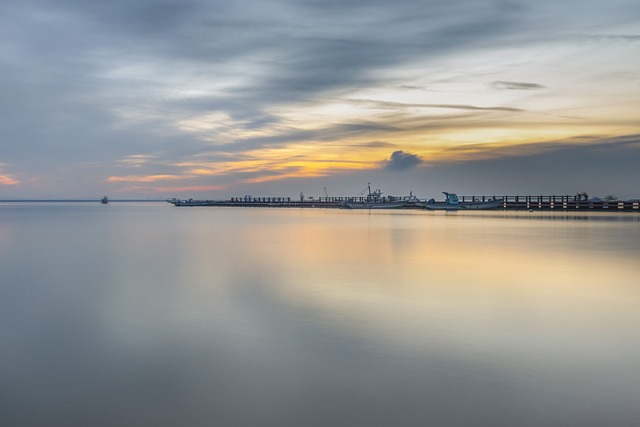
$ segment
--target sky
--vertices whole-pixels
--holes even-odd
[[[388,194],[436,197],[444,190],[470,195],[560,195],[586,192],[590,195],[640,198],[640,6],[636,0],[539,0],[535,2],[512,0],[234,0],[2,0],[0,10],[0,198],[151,198],[224,198],[238,196],[351,196],[360,192],[370,184]]]

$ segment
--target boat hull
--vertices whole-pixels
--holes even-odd
[[[426,203],[422,204],[421,206],[429,210],[488,210],[500,208],[503,202],[501,198],[498,200],[494,200],[482,202],[466,202],[455,204],[448,203],[444,202]]]
[[[496,209],[502,206],[503,202],[502,198],[497,200],[494,200],[482,202],[466,202],[460,203],[461,209],[472,210],[477,210]]]
[[[174,199],[170,199],[166,201],[176,206],[211,206],[213,205],[213,201],[207,200],[191,200],[193,199],[185,200]]]
[[[453,205],[442,202],[437,202],[435,203],[425,203],[421,205],[424,208],[428,210],[459,210],[463,209],[462,206],[458,205]]]
[[[350,209],[400,209],[405,206],[405,202],[399,203],[386,203],[383,202],[379,203],[346,203],[342,205],[343,208]]]

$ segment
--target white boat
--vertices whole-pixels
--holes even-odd
[[[442,202],[431,199],[419,205],[429,210],[458,210],[462,209],[458,198],[456,194],[452,193],[443,192],[447,198]]]
[[[445,201],[439,202],[432,199],[417,205],[430,210],[485,210],[498,208],[502,205],[503,201],[502,199],[496,199],[484,201],[460,202],[457,194],[453,193],[443,192],[446,197]]]

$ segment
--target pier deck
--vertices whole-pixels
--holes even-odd
[[[592,211],[615,212],[640,212],[640,200],[602,200],[594,199],[588,200],[575,196],[545,196],[541,195],[535,196],[503,196],[495,195],[489,196],[483,195],[479,196],[460,195],[459,199],[461,203],[486,201],[498,199],[502,199],[501,205],[496,210],[527,210],[550,211]],[[226,200],[196,201],[192,206],[243,207],[299,208],[340,208],[345,201],[363,201],[363,198],[333,197],[320,197],[316,199],[300,201],[285,197],[254,198],[249,196],[240,198],[233,198]],[[406,209],[417,209],[416,205],[408,204]]]

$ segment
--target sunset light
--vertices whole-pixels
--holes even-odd
[[[346,196],[372,179],[396,194],[420,184],[429,193],[448,185],[462,191],[516,193],[528,188],[529,176],[541,170],[556,176],[536,192],[613,191],[633,197],[638,189],[603,170],[600,177],[584,164],[616,163],[617,176],[638,177],[637,169],[616,159],[638,159],[640,95],[637,6],[629,0],[587,5],[571,0],[530,4],[464,3],[430,7],[409,1],[400,4],[338,5],[336,10],[278,0],[270,6],[225,9],[222,27],[216,25],[218,13],[213,4],[190,0],[180,8],[180,20],[165,19],[166,32],[153,32],[153,20],[111,7],[113,15],[64,3],[53,11],[46,5],[35,15],[8,7],[3,16],[5,40],[16,40],[2,45],[5,53],[7,115],[2,123],[12,149],[2,157],[4,177],[0,183],[13,194],[81,194],[113,192],[144,198],[146,190],[157,196],[163,187],[203,189],[183,196],[218,197],[239,193],[292,195],[302,190],[315,194],[328,184],[342,187]],[[397,151],[417,160],[400,166],[389,162]],[[553,157],[563,160],[563,170],[545,167]],[[31,187],[34,177],[56,188]],[[83,34],[83,44],[68,44],[76,33]],[[129,26],[118,32],[120,12]],[[52,43],[44,45],[35,34]],[[222,189],[209,195],[208,188]]]

